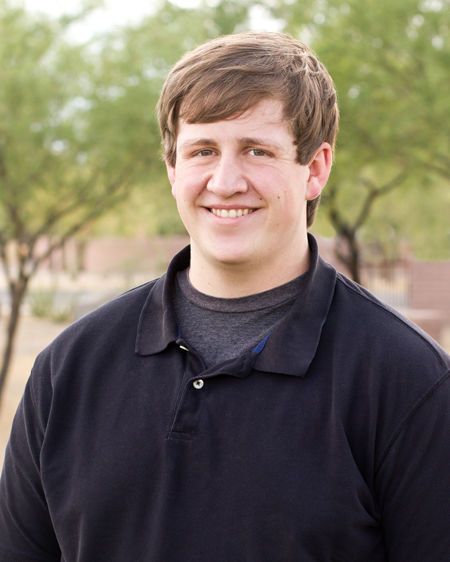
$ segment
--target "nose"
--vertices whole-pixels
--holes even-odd
[[[247,180],[244,175],[237,157],[222,155],[217,160],[207,183],[207,189],[215,194],[225,198],[230,197],[236,193],[246,192],[248,188]]]

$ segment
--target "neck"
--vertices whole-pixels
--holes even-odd
[[[309,250],[307,245],[302,251],[296,252],[295,259],[286,259],[286,256],[280,255],[275,258],[268,264],[214,263],[197,255],[195,247],[191,247],[191,263],[189,273],[189,279],[194,288],[203,293],[212,296],[222,298],[237,298],[255,294],[272,289],[289,282],[307,271],[309,266]]]

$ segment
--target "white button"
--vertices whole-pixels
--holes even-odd
[[[193,387],[198,390],[203,388],[204,384],[204,381],[202,379],[198,379],[193,382]]]

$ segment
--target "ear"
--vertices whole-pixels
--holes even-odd
[[[331,171],[332,161],[332,149],[329,143],[323,142],[308,165],[309,171],[309,177],[307,181],[306,196],[306,200],[312,200],[317,198],[321,193],[327,182]]]
[[[175,186],[175,167],[170,165],[167,161],[165,161],[166,169],[169,181],[171,185],[172,189],[172,194],[175,198],[176,191]]]

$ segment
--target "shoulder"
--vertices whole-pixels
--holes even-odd
[[[338,273],[331,309],[328,316],[323,345],[329,348],[327,355],[332,357],[336,391],[339,396],[348,434],[354,451],[366,451],[364,443],[374,442],[377,460],[374,465],[379,466],[395,442],[419,419],[424,426],[445,419],[450,406],[450,357],[430,336],[396,311],[383,303],[367,290]],[[372,464],[361,461],[361,465],[368,466]]]
[[[67,364],[70,360],[79,362],[88,360],[92,361],[95,356],[112,352],[118,346],[122,348],[126,347],[133,348],[140,315],[150,292],[157,279],[129,290],[77,320],[61,332],[38,356],[36,360],[34,371],[45,365],[52,370],[61,363]]]
[[[329,316],[332,326],[332,337],[340,365],[345,365],[343,372],[345,376],[349,376],[359,390],[359,397],[366,396],[368,403],[378,402],[377,411],[383,411],[385,417],[391,416],[391,427],[406,419],[421,404],[428,400],[434,392],[447,392],[444,382],[449,379],[450,365],[450,357],[430,336],[395,310],[380,301],[368,291],[342,275],[338,274],[333,304]]]
[[[340,371],[339,377],[345,387],[348,384],[357,391],[358,403],[361,408],[383,413],[383,418],[389,428],[397,427],[413,413],[420,404],[424,404],[436,392],[447,392],[444,382],[448,380],[450,368],[450,357],[434,340],[417,326],[388,306],[384,304],[368,291],[338,273],[333,303],[330,310],[327,342],[332,348],[335,364],[339,365]]]
[[[84,401],[100,388],[111,387],[119,388],[121,383],[133,369],[136,360],[135,347],[140,316],[154,285],[159,280],[155,280],[128,291],[81,318],[62,331],[36,358],[28,383],[26,392],[29,397],[28,408],[34,410],[41,427],[46,428],[51,418],[58,420],[58,416],[72,404]]]
[[[420,328],[397,311],[384,303],[367,290],[344,276],[338,273],[332,311],[330,311],[335,324],[344,339],[350,340],[355,351],[364,353],[366,360],[390,367],[391,371],[398,368],[404,371],[408,366],[413,371],[444,373],[450,369],[450,359],[448,354],[440,347],[438,343]]]

